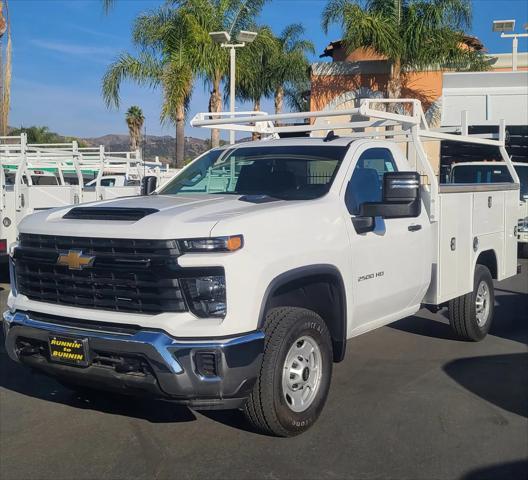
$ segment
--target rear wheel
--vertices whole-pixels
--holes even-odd
[[[332,346],[329,331],[324,321],[314,312],[306,309],[290,307],[282,307],[271,310],[267,315],[264,329],[266,336],[262,366],[258,379],[244,409],[245,416],[256,429],[265,433],[284,437],[296,435],[305,431],[315,422],[323,408],[329,389],[332,371]]]
[[[449,317],[451,326],[456,334],[461,338],[473,341],[480,341],[486,336],[489,330],[493,319],[494,311],[494,291],[493,282],[490,271],[484,265],[477,265],[475,269],[474,280],[474,288],[472,292],[454,299],[449,302]]]

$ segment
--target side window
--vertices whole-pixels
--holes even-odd
[[[103,179],[100,181],[100,185],[102,186],[109,187],[113,187],[115,184],[115,179]]]
[[[358,160],[351,178],[347,186],[345,194],[345,201],[347,208],[352,215],[358,215],[361,204],[367,202],[380,202],[382,199],[382,193],[383,177],[384,173],[397,171],[396,163],[390,150],[385,148],[374,148],[364,151]]]

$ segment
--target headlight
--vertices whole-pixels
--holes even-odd
[[[197,317],[224,317],[226,314],[226,291],[225,276],[221,275],[209,276],[182,278],[181,281],[186,299],[190,309]]]
[[[181,240],[180,245],[183,252],[193,253],[210,252],[232,252],[241,249],[243,246],[243,235],[236,235],[234,236],[215,237],[205,238],[201,238]]]

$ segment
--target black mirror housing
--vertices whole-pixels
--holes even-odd
[[[365,217],[402,218],[414,218],[419,216],[421,212],[420,179],[419,173],[415,172],[388,172],[384,174],[383,185],[383,198],[382,202],[367,202],[360,205],[360,216]]]
[[[141,195],[149,195],[156,190],[157,186],[157,177],[155,176],[146,176],[142,178],[141,183],[141,189],[140,191]]]
[[[372,217],[364,217],[361,216],[357,217],[352,217],[352,222],[354,226],[356,233],[361,234],[367,233],[373,231],[375,227],[375,219]]]

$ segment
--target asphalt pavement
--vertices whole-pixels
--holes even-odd
[[[517,479],[528,479],[528,261],[523,261],[524,273],[497,285],[495,321],[490,334],[482,343],[468,343],[455,339],[443,315],[425,311],[349,341],[345,361],[335,367],[327,405],[317,424],[305,434],[291,439],[271,438],[251,431],[238,412],[218,412],[198,413],[166,402],[131,398],[107,394],[81,395],[40,374],[32,372],[8,359],[4,347],[0,347],[0,479],[185,479],[189,478],[226,479],[250,478],[275,479],[289,478],[338,479]],[[3,285],[0,300],[2,311],[5,307],[8,285]]]

